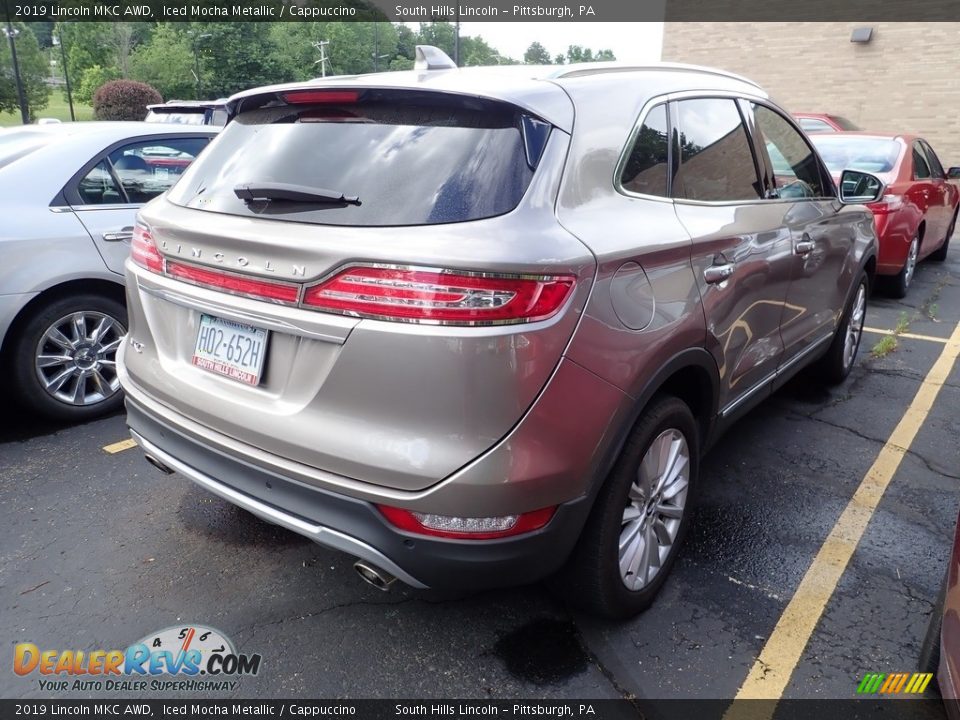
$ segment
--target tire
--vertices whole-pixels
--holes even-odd
[[[939,670],[942,622],[947,586],[947,575],[945,575],[933,607],[929,624],[922,642],[918,662],[918,672],[928,672],[936,674]]]
[[[50,420],[72,422],[90,419],[115,411],[121,407],[123,398],[116,376],[116,353],[127,326],[127,312],[123,304],[111,298],[96,294],[83,294],[53,300],[35,309],[19,330],[11,349],[10,361],[15,397],[26,408]],[[41,368],[37,359],[42,356],[48,360]]]
[[[946,260],[949,248],[949,244],[955,230],[958,212],[959,211],[955,210],[953,217],[945,238],[941,246],[935,251],[929,255],[929,259],[936,262],[942,262]]]
[[[573,604],[594,614],[610,618],[626,618],[637,614],[650,606],[668,576],[688,529],[692,493],[697,481],[699,440],[697,424],[688,406],[674,396],[656,396],[632,431],[611,473],[599,493],[580,539],[566,566],[554,583],[554,588]],[[666,461],[674,450],[678,462],[660,474],[651,461],[658,457]],[[621,537],[630,538],[623,563],[626,569],[622,569],[619,548]],[[645,545],[647,541],[655,538],[658,529],[670,544]],[[657,489],[641,498],[639,487],[647,481]],[[639,571],[647,557],[660,563],[650,562],[644,578]],[[657,555],[645,555],[645,547],[657,548]],[[638,568],[630,573],[630,558]],[[669,511],[669,516],[660,514],[661,509]],[[686,463],[681,462],[685,451]],[[644,507],[654,508],[645,513]]]
[[[912,239],[908,252],[908,256],[903,267],[899,273],[891,278],[889,283],[890,293],[894,298],[901,299],[906,296],[914,278],[919,255],[919,236],[915,233]]]
[[[866,302],[869,295],[869,282],[865,273],[861,272],[854,290],[828,351],[819,362],[819,374],[826,385],[838,385],[846,379],[852,369],[862,338],[866,309]]]

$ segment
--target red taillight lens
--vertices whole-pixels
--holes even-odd
[[[147,228],[139,224],[134,227],[131,243],[131,258],[134,263],[150,271],[157,273],[163,273],[163,257],[158,250],[151,234]]]
[[[455,517],[416,512],[394,507],[379,505],[378,509],[390,523],[399,529],[422,535],[455,539],[486,540],[513,536],[536,530],[545,526],[553,516],[556,508],[550,507],[515,515],[492,517]]]
[[[556,313],[570,294],[575,284],[574,276],[520,277],[489,276],[434,269],[359,266],[346,269],[329,280],[307,289],[302,303],[307,307],[368,318],[444,324],[471,325],[522,323],[545,319]]]
[[[308,90],[306,91],[296,91],[283,94],[283,98],[287,103],[294,104],[318,104],[335,103],[340,104],[357,102],[359,98],[359,92],[352,90]]]
[[[174,278],[195,284],[257,299],[288,303],[296,303],[299,293],[299,285],[257,280],[244,276],[171,261],[167,265],[167,274]]]
[[[881,214],[892,213],[902,208],[904,203],[904,197],[900,195],[890,194],[886,194],[879,200],[866,205],[873,213]]]

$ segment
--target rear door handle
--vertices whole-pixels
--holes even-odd
[[[805,255],[813,251],[815,247],[815,243],[810,240],[801,240],[796,243],[795,248],[795,254],[800,255]]]
[[[131,241],[133,234],[133,227],[131,226],[120,229],[122,230],[103,233],[102,238],[103,240],[108,242]]]
[[[710,266],[704,270],[704,279],[707,284],[718,284],[728,279],[734,274],[735,268],[735,264],[729,263],[727,264]]]

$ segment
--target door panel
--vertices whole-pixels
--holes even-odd
[[[749,110],[752,116],[759,152],[774,181],[769,203],[790,243],[789,259],[790,279],[780,323],[780,328],[784,349],[781,366],[800,357],[831,337],[845,302],[851,268],[847,267],[855,237],[854,230],[837,216],[841,206],[834,195],[835,191],[827,171],[802,133],[780,112],[766,105],[751,103]]]
[[[78,179],[68,196],[72,198],[71,205],[93,240],[110,271],[123,274],[123,264],[128,254],[136,213],[141,206],[169,189],[209,141],[209,137],[158,136],[125,144],[103,153],[101,157],[95,159],[96,164]]]
[[[736,101],[729,98],[698,98],[676,101],[670,109],[679,131],[679,165],[672,183],[677,216],[692,238],[692,265],[701,296],[707,329],[707,346],[717,361],[721,380],[719,408],[732,409],[774,375],[784,350],[778,327],[790,280],[791,251],[790,236],[782,230],[779,209],[765,202],[754,153]]]

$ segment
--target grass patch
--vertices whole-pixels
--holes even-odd
[[[68,123],[70,119],[69,105],[59,87],[51,90],[47,107],[37,113],[37,117],[48,118],[55,118]],[[0,127],[11,127],[21,125],[21,118],[19,110],[9,113],[0,113]],[[78,121],[93,120],[93,110],[92,106],[81,104],[74,101],[75,116]]]
[[[910,321],[908,314],[904,311],[902,311],[899,316],[898,321],[893,331],[893,335],[899,335],[905,332],[909,329]]]
[[[898,345],[898,341],[894,335],[885,335],[875,344],[871,351],[871,355],[875,358],[881,358],[885,357],[894,351]]]

